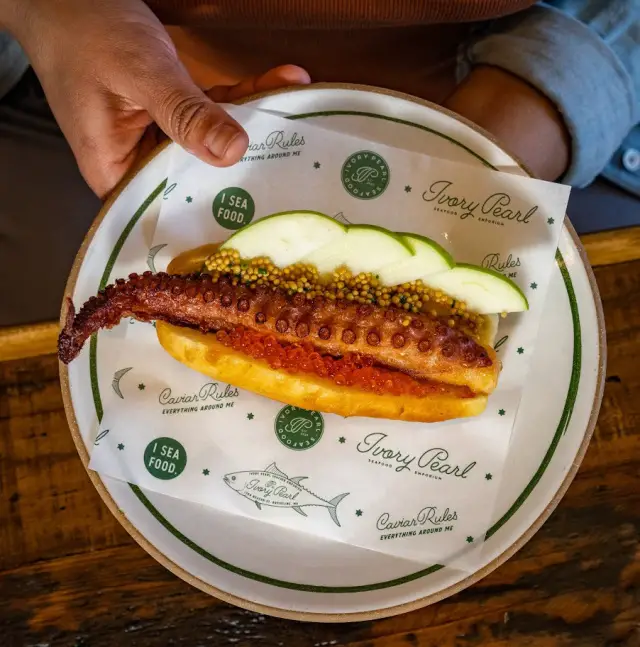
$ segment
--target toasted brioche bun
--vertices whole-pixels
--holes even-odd
[[[423,422],[436,422],[479,415],[486,408],[487,396],[479,395],[463,399],[454,393],[435,394],[420,398],[415,396],[378,395],[348,386],[339,386],[331,381],[309,373],[295,375],[271,368],[266,362],[252,358],[227,347],[217,341],[215,336],[157,321],[156,330],[160,345],[176,360],[209,377],[284,403],[306,409],[336,414],[345,417],[357,416]],[[185,274],[200,270],[207,256],[215,252],[218,245],[205,245],[179,255],[169,265],[167,272]],[[488,321],[483,334],[487,343],[491,343],[495,328]]]

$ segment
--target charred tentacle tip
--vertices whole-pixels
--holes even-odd
[[[67,365],[77,357],[82,347],[83,343],[74,336],[73,322],[74,323],[76,311],[71,298],[67,297],[66,301],[67,309],[64,326],[59,335],[58,342],[58,356],[61,362]]]

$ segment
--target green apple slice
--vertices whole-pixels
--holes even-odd
[[[220,249],[236,249],[242,258],[268,257],[277,267],[284,267],[296,263],[315,250],[321,247],[339,245],[339,241],[346,237],[347,227],[326,215],[311,211],[293,211],[275,214],[259,220],[237,231],[222,245]]]
[[[456,265],[452,256],[443,248],[434,241],[426,237],[409,233],[397,233],[413,252],[412,256],[396,263],[391,263],[380,268],[377,272],[382,283],[387,286],[393,286],[423,278],[425,276],[449,270]]]
[[[413,251],[405,241],[398,235],[383,228],[371,225],[352,225],[347,227],[346,236],[331,242],[304,257],[303,261],[315,265],[320,274],[329,273],[342,266],[346,267],[355,274],[362,272],[369,273],[377,273],[378,269],[389,264],[396,264],[412,257]]]
[[[463,264],[458,264],[452,270],[434,275],[423,277],[423,282],[432,289],[439,290],[456,300],[463,301],[470,311],[480,314],[489,314],[528,311],[529,305],[524,294],[515,283],[497,271],[476,266]]]

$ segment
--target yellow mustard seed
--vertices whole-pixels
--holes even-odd
[[[431,301],[443,306],[454,321],[463,320],[467,322],[477,321],[476,315],[469,313],[466,304],[455,301],[441,291],[431,289],[420,280],[409,281],[397,286],[384,286],[371,272],[361,272],[354,274],[345,267],[336,268],[330,276],[321,276],[316,268],[311,264],[299,262],[284,268],[277,268],[268,257],[264,256],[243,260],[237,250],[225,249],[211,255],[205,259],[204,266],[216,281],[222,274],[235,274],[232,280],[233,285],[241,283],[254,289],[258,285],[267,285],[274,289],[283,288],[290,294],[305,292],[306,298],[311,299],[320,294],[331,300],[346,299],[360,303],[376,304],[382,307],[396,306],[408,312],[417,313],[422,312],[425,304]],[[437,310],[430,310],[432,316],[437,316]]]

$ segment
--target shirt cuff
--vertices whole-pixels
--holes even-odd
[[[593,31],[579,21],[551,7],[536,6],[523,13],[496,23],[499,30],[472,44],[467,54],[472,65],[484,64],[501,68],[525,80],[547,96],[557,107],[564,119],[572,140],[572,153],[570,167],[561,181],[573,186],[582,187],[590,184],[605,166],[635,122],[636,98],[632,79],[615,52]]]

